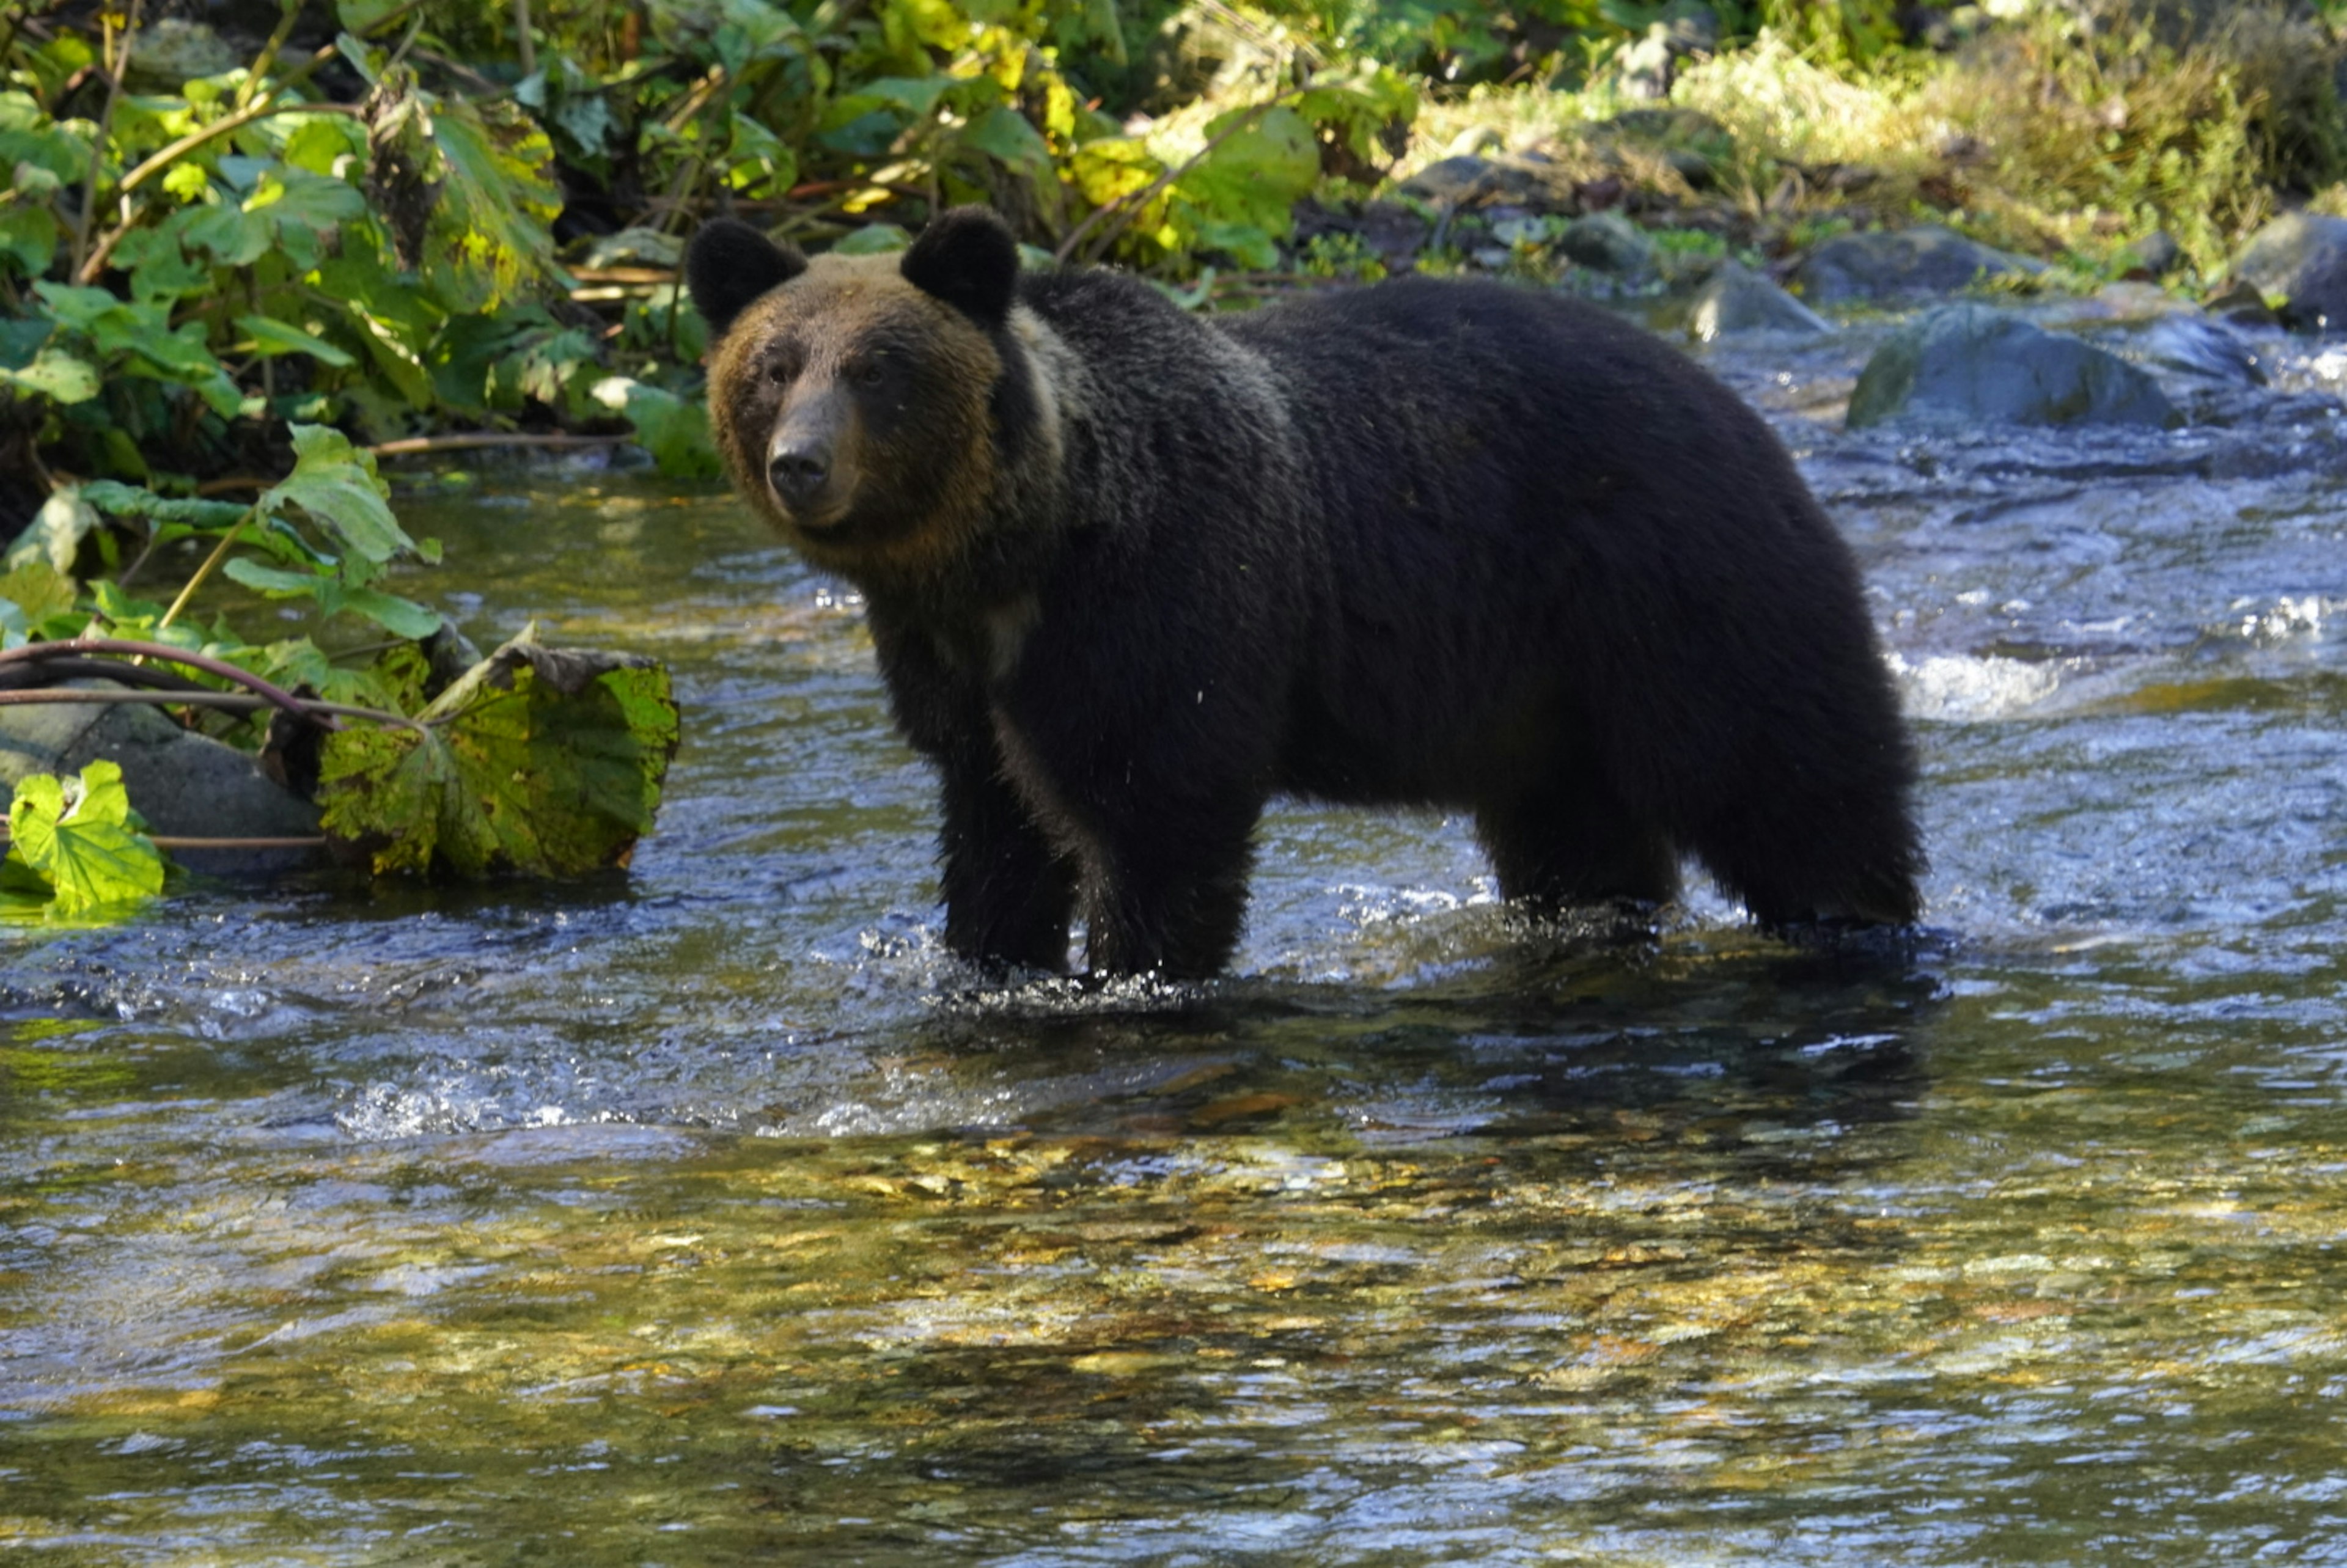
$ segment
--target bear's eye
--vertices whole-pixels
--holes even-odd
[[[885,358],[877,354],[850,363],[845,369],[846,377],[855,385],[867,388],[878,385],[887,378],[887,367]]]
[[[770,361],[766,370],[767,380],[777,385],[785,385],[796,379],[801,370],[801,358],[794,353],[785,353]]]

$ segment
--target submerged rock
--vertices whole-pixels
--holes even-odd
[[[1999,421],[2033,425],[2117,424],[2170,426],[2181,421],[2173,405],[2147,372],[2079,339],[2047,333],[2015,315],[1973,303],[1937,309],[1892,336],[1869,361],[1851,396],[1846,422],[1853,429],[1901,417],[1956,424]]]
[[[2238,385],[2265,385],[2269,380],[2256,351],[2234,331],[2203,316],[2179,314],[2158,319],[2131,343],[2132,356],[2152,364]]]
[[[0,710],[0,785],[11,786],[34,773],[68,776],[101,757],[119,764],[132,806],[157,835],[214,837],[299,837],[318,834],[318,811],[264,774],[253,756],[180,728],[155,707],[76,703],[10,706]],[[177,857],[200,869],[222,872],[275,869],[317,857],[315,851],[174,852]],[[98,690],[122,690],[108,682],[79,682]]]
[[[1812,303],[1956,291],[1986,278],[2017,273],[2034,275],[2045,270],[2045,263],[1983,245],[1942,226],[1931,225],[1910,230],[1845,234],[1820,244],[1796,267],[1793,277],[1799,294]]]
[[[2280,298],[2277,313],[2284,324],[2301,331],[2322,331],[2347,326],[2347,220],[2301,212],[2279,218],[2254,235],[2233,260],[2232,274],[2269,299]]]
[[[1827,334],[1834,330],[1831,324],[1765,277],[1730,260],[1719,266],[1695,296],[1688,318],[1688,334],[1706,343],[1727,334],[1767,331]]]

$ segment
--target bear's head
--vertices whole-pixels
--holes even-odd
[[[924,578],[962,555],[983,525],[1003,461],[1005,383],[1024,390],[1027,376],[1010,374],[1021,353],[1010,326],[1020,264],[1014,238],[990,210],[964,207],[939,215],[901,255],[807,258],[740,221],[714,220],[696,233],[684,262],[689,292],[713,332],[709,400],[715,437],[738,491],[816,565],[867,584]]]

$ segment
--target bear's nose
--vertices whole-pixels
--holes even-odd
[[[776,449],[769,458],[769,481],[778,497],[794,508],[803,508],[821,493],[831,470],[831,455],[826,446],[792,445]]]

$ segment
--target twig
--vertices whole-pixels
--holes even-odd
[[[472,432],[397,439],[364,448],[376,457],[397,456],[445,451],[502,447],[506,446],[564,449],[623,443],[635,437],[623,435],[533,434],[528,433]]]
[[[107,63],[109,74],[108,94],[92,143],[82,203],[77,218],[67,274],[79,280],[87,251],[90,231],[99,196],[100,180],[117,106],[121,96],[133,38],[138,29],[143,0],[132,0],[118,59],[108,63],[102,58],[114,40],[111,13],[102,13],[101,63]]]
[[[528,0],[513,0],[514,24],[516,30],[519,69],[525,77],[536,73],[534,43],[531,35],[531,18]]]
[[[182,851],[301,849],[324,847],[332,841],[325,835],[287,836],[221,837],[155,835],[144,835],[148,841],[159,849]],[[12,842],[5,823],[0,823],[0,845]]]
[[[132,640],[85,637],[26,644],[0,651],[0,666],[90,654],[112,654],[127,658],[143,657],[198,670],[244,687],[268,700],[270,704],[332,730],[340,726],[310,710],[331,706],[310,702],[228,661],[165,644]],[[386,715],[397,723],[414,723],[399,715]]]
[[[231,106],[240,111],[250,104],[296,24],[302,8],[301,0],[282,0],[279,23],[241,84]]]

